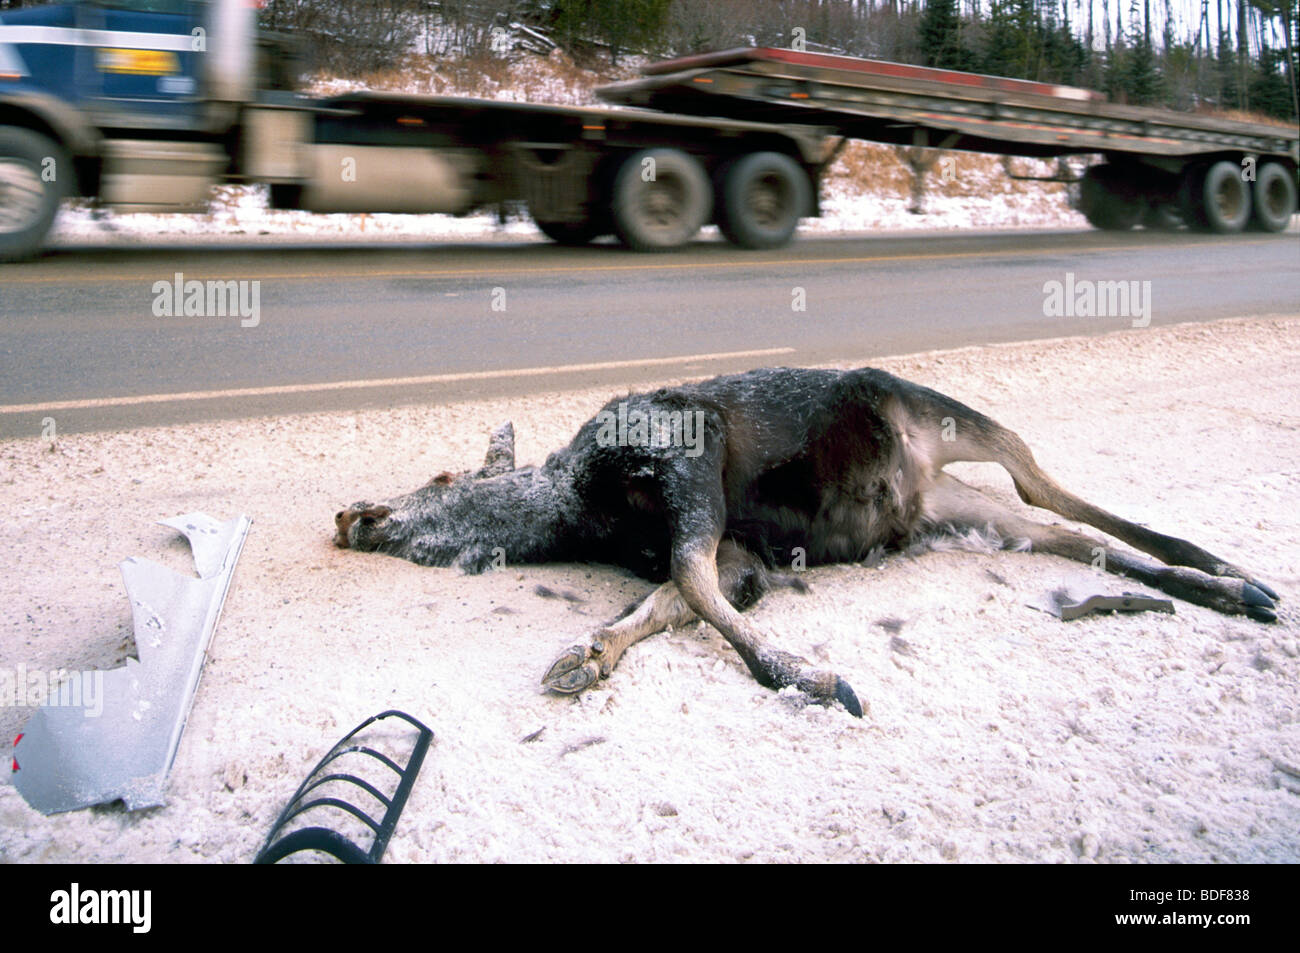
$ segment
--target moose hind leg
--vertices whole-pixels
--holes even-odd
[[[686,626],[699,617],[683,598],[676,584],[671,581],[662,585],[621,618],[600,628],[589,643],[572,646],[559,656],[543,677],[542,684],[548,689],[564,694],[576,694],[590,687],[600,678],[608,678],[624,652],[633,644],[666,628]],[[776,583],[799,588],[799,584],[774,577],[756,556],[736,543],[725,541],[718,548],[717,573],[721,591],[731,605],[742,611],[751,607]]]
[[[991,528],[1004,538],[1026,539],[1033,551],[1051,553],[1138,580],[1178,598],[1228,614],[1243,614],[1258,621],[1275,622],[1272,600],[1259,588],[1239,577],[1214,575],[1189,567],[1163,565],[1115,548],[1089,536],[1061,526],[1051,526],[1024,518],[974,488],[947,474],[940,474],[926,497],[927,522],[933,525],[951,524],[955,527]]]
[[[1028,447],[1018,435],[987,417],[940,394],[931,399],[934,405],[914,409],[913,419],[931,438],[927,443],[935,467],[958,461],[996,462],[1007,470],[1021,499],[1029,505],[1050,510],[1068,519],[1090,525],[1171,566],[1184,566],[1206,575],[1244,580],[1253,589],[1244,591],[1252,600],[1257,592],[1269,600],[1269,608],[1279,597],[1275,591],[1250,573],[1183,539],[1159,533],[1121,518],[1067,491],[1054,481],[1037,463]],[[933,439],[941,419],[955,422],[951,439]]]

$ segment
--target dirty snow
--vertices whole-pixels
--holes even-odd
[[[753,614],[781,645],[842,672],[870,708],[862,720],[758,687],[716,632],[694,626],[652,637],[629,651],[612,677],[576,700],[542,694],[536,682],[554,657],[652,587],[607,567],[517,566],[475,577],[332,547],[332,515],[342,504],[409,490],[439,471],[476,465],[492,425],[515,421],[520,464],[540,461],[611,395],[606,389],[342,414],[310,414],[0,443],[0,492],[10,543],[0,594],[0,666],[79,670],[121,663],[133,641],[116,562],[137,555],[188,571],[185,543],[154,520],[194,510],[254,519],[173,770],[167,807],[128,815],[117,805],[44,818],[0,785],[0,861],[249,861],[294,787],[331,744],[369,714],[402,707],[432,726],[437,738],[389,849],[389,861],[1295,862],[1300,859],[1300,506],[1300,315],[1289,314],[898,357],[878,364],[963,399],[1021,432],[1049,472],[1099,505],[1190,539],[1262,575],[1284,595],[1279,624],[1262,625],[1177,602],[1177,614],[1097,617],[1066,624],[1026,606],[1063,583],[1111,593],[1132,585],[1049,556],[944,552],[808,571],[811,594],[773,594]],[[1008,478],[994,467],[964,466],[959,472],[1017,506]],[[28,709],[0,708],[2,734],[19,732]],[[538,583],[582,601],[540,598]]]

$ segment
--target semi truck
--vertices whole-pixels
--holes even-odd
[[[820,181],[848,139],[1036,157],[1100,153],[1081,181],[1081,207],[1091,224],[1108,230],[1171,222],[1227,233],[1253,228],[1282,231],[1295,211],[1299,131],[1283,127],[1115,105],[1088,90],[796,50],[745,48],[651,64],[639,79],[598,88],[603,106],[562,106],[375,91],[320,97],[297,91],[293,41],[257,30],[255,8],[246,0],[81,0],[0,14],[0,261],[30,257],[41,250],[64,199],[81,198],[118,211],[203,212],[217,183],[264,184],[272,207],[313,212],[465,213],[510,202],[522,203],[546,237],[577,246],[611,233],[634,250],[679,248],[712,222],[729,241],[746,248],[777,248],[791,239],[801,218],[819,215]]]

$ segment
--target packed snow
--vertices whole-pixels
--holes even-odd
[[[185,542],[153,520],[197,510],[225,519],[244,512],[254,519],[172,772],[166,807],[128,814],[119,805],[41,817],[7,784],[0,787],[0,862],[249,862],[287,799],[324,751],[366,716],[396,706],[427,722],[437,736],[387,854],[389,862],[1297,862],[1300,858],[1300,453],[1294,408],[1300,385],[1300,315],[1118,331],[1106,336],[944,351],[878,361],[886,369],[951,394],[1017,430],[1061,483],[1119,514],[1190,539],[1262,576],[1282,594],[1277,624],[1266,625],[1177,602],[1175,614],[1096,615],[1068,624],[1028,606],[1062,585],[1115,594],[1134,584],[1055,557],[1018,553],[935,552],[807,571],[811,593],[776,592],[752,611],[777,644],[844,674],[869,709],[863,719],[758,686],[715,630],[695,625],[651,637],[628,651],[610,678],[576,699],[544,694],[537,683],[554,657],[654,587],[607,566],[512,566],[476,577],[333,547],[333,514],[344,504],[412,490],[435,473],[479,465],[491,427],[514,420],[520,465],[540,462],[611,396],[602,388],[508,399],[229,421],[0,442],[0,497],[14,541],[0,585],[0,667],[81,671],[120,664],[132,650],[131,613],[115,564],[132,555],[191,572]],[[1005,473],[973,464],[959,473],[1020,508]],[[13,738],[30,709],[0,706],[0,734]]]

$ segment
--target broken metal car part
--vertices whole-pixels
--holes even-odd
[[[1071,621],[1099,612],[1127,612],[1152,611],[1174,614],[1175,610],[1172,600],[1137,593],[1125,592],[1120,595],[1107,595],[1101,594],[1082,597],[1073,594],[1064,587],[1051,592],[1046,599],[1030,606],[1057,616],[1063,621]]]
[[[277,819],[255,860],[254,864],[273,864],[289,855],[304,851],[322,851],[345,863],[377,864],[383,856],[418,774],[433,735],[431,730],[412,716],[398,710],[388,710],[367,719],[332,747],[302,783]],[[402,719],[417,729],[417,736],[405,766],[367,745],[349,742],[372,724],[391,717]],[[304,827],[284,833],[285,828],[299,816],[315,808],[337,808],[361,822],[373,839],[367,851],[337,831],[321,826]],[[325,769],[343,756],[356,753],[369,756],[397,774],[397,787],[387,796],[376,786],[352,774]],[[351,784],[363,790],[385,808],[383,817],[377,821],[356,805],[335,797],[320,796],[304,800],[312,791],[332,782]]]
[[[13,784],[31,806],[47,815],[121,799],[130,811],[165,804],[164,790],[194,698],[206,655],[252,520],[243,515],[223,523],[199,512],[160,521],[188,538],[198,578],[184,576],[153,562],[132,557],[119,564],[131,606],[138,660],[128,658],[124,667],[103,672],[102,711],[92,713],[80,706],[60,704],[59,689],[52,689],[49,700],[32,715],[14,744]]]

